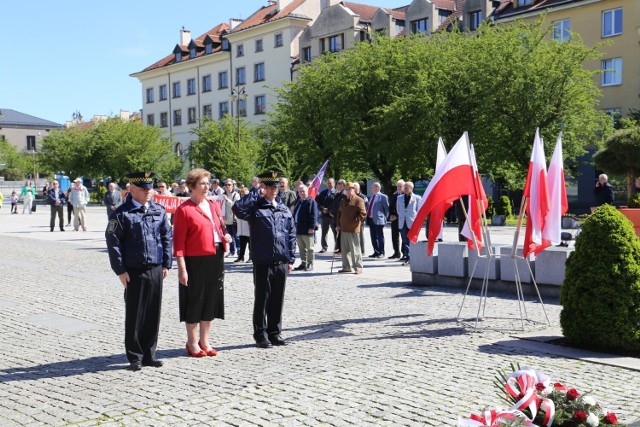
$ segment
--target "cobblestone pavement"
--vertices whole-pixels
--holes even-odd
[[[250,265],[228,263],[225,284],[226,320],[214,322],[212,343],[219,351],[219,356],[199,359],[185,357],[185,327],[178,322],[177,272],[174,268],[165,284],[158,355],[166,366],[129,372],[123,350],[123,289],[109,267],[103,236],[106,219],[103,208],[89,208],[89,232],[48,232],[48,210],[41,207],[35,215],[9,215],[7,210],[0,211],[0,310],[0,426],[29,425],[286,425],[414,425],[455,426],[457,417],[499,402],[492,381],[495,371],[516,362],[539,368],[556,380],[590,392],[625,423],[640,421],[640,372],[559,357],[528,347],[495,343],[517,341],[516,332],[494,328],[476,331],[454,321],[463,295],[456,289],[411,287],[408,269],[391,260],[365,260],[365,275],[330,274],[330,256],[319,256],[313,273],[292,273],[287,286],[283,335],[291,341],[289,346],[265,350],[254,348],[251,335],[252,281]],[[492,316],[517,319],[518,305],[511,295],[491,295],[486,309]],[[547,300],[545,304],[554,328],[558,328],[559,302]],[[529,315],[542,318],[539,304],[529,303]],[[547,325],[531,324],[527,330],[549,331]]]

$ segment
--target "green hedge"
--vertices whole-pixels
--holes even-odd
[[[569,343],[578,347],[608,351],[640,351],[640,240],[636,236],[631,222],[610,205],[602,205],[582,225],[582,230],[576,241],[576,249],[567,259],[565,279],[561,289],[561,299],[562,309],[560,321],[564,335]]]

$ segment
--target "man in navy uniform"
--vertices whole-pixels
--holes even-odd
[[[137,172],[129,174],[130,195],[123,204],[116,209],[109,221],[105,235],[112,269],[118,276],[125,290],[125,348],[131,371],[138,371],[144,366],[160,367],[163,363],[155,358],[160,318],[163,280],[172,266],[172,231],[168,223],[164,207],[152,201],[154,172]]]
[[[285,345],[286,341],[281,338],[282,312],[286,280],[295,260],[296,240],[295,225],[290,211],[277,196],[279,188],[280,172],[270,171],[259,176],[262,189],[258,192],[248,194],[233,205],[232,210],[237,217],[250,223],[250,242],[254,267],[254,276],[255,296],[253,316],[254,339],[258,348],[266,348]]]

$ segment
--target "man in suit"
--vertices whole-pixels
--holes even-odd
[[[51,210],[50,223],[50,231],[53,232],[55,227],[55,220],[56,216],[58,216],[60,231],[64,231],[64,206],[67,201],[65,192],[60,189],[58,181],[54,180],[51,186],[47,191],[47,201],[50,206]]]
[[[115,211],[123,202],[121,193],[116,188],[116,183],[112,182],[108,184],[108,190],[104,198],[104,204],[106,207],[109,220]]]
[[[338,235],[338,227],[339,225],[337,220],[338,212],[342,200],[345,196],[345,189],[346,181],[343,179],[339,179],[336,186],[336,191],[335,191],[330,212],[332,219],[331,227],[335,230],[335,234]],[[339,254],[341,253],[341,241],[342,239],[338,236],[335,243],[335,249],[334,253]]]
[[[328,244],[326,239],[329,229],[332,229],[335,242],[336,238],[335,228],[331,228],[331,216],[330,211],[332,206],[335,193],[334,186],[335,188],[335,181],[333,178],[329,178],[326,183],[326,189],[320,192],[316,198],[316,201],[321,214],[320,218],[321,228],[321,249],[320,253],[325,253],[328,249]]]
[[[387,196],[380,192],[381,186],[379,182],[374,182],[372,185],[372,196],[369,202],[367,210],[367,223],[369,226],[371,240],[374,252],[370,257],[375,258],[384,258],[385,252],[384,228],[389,214],[389,201]]]
[[[409,265],[410,258],[408,232],[412,225],[417,215],[418,209],[423,198],[413,193],[414,184],[410,181],[407,181],[404,185],[404,194],[398,197],[396,207],[398,215],[398,228],[399,228],[402,240],[402,251],[403,257],[399,260],[404,261],[402,265]]]
[[[398,180],[396,185],[397,189],[391,197],[390,202],[390,206],[389,219],[391,223],[391,235],[392,243],[394,251],[393,255],[388,258],[390,259],[398,259],[401,257],[399,240],[400,242],[400,232],[398,226],[398,214],[396,209],[397,205],[397,200],[399,196],[403,195],[405,181],[401,179],[402,180]]]
[[[294,210],[294,219],[296,226],[296,238],[301,260],[301,264],[293,270],[300,271],[309,271],[313,270],[314,253],[313,249],[315,228],[317,228],[318,214],[317,202],[309,196],[307,186],[303,184],[298,187],[298,192],[300,199]]]

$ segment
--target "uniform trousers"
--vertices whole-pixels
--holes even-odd
[[[348,232],[340,231],[341,239],[341,250],[343,266],[343,270],[351,271],[355,269],[362,269],[363,267],[362,256],[359,237],[360,233],[352,232]]]
[[[302,263],[307,266],[313,264],[314,258],[314,249],[313,251],[314,243],[314,235],[297,235],[296,238],[299,251],[300,258]]]
[[[394,252],[394,255],[400,254],[400,232],[398,226],[398,219],[391,221],[391,236],[392,244]]]
[[[156,350],[161,312],[163,277],[162,266],[158,265],[145,269],[128,269],[130,280],[125,291],[125,346],[127,358],[130,363],[154,359]]]
[[[331,226],[331,221],[332,223],[331,217],[327,216],[321,216],[320,220],[321,224],[321,245],[322,249],[327,250],[328,248],[328,243],[326,239],[329,230],[331,229],[334,239],[334,243],[336,239],[336,232],[335,228]]]
[[[288,263],[273,265],[255,264],[253,269],[254,277],[255,294],[253,317],[254,340],[259,341],[264,340],[265,338],[278,336],[281,332],[282,322],[282,310],[283,306],[286,280],[288,275]]]
[[[63,230],[64,228],[64,209],[62,205],[50,205],[51,210],[50,217],[50,228],[52,231],[55,227],[55,220],[56,216],[58,216],[59,224],[60,229]]]

